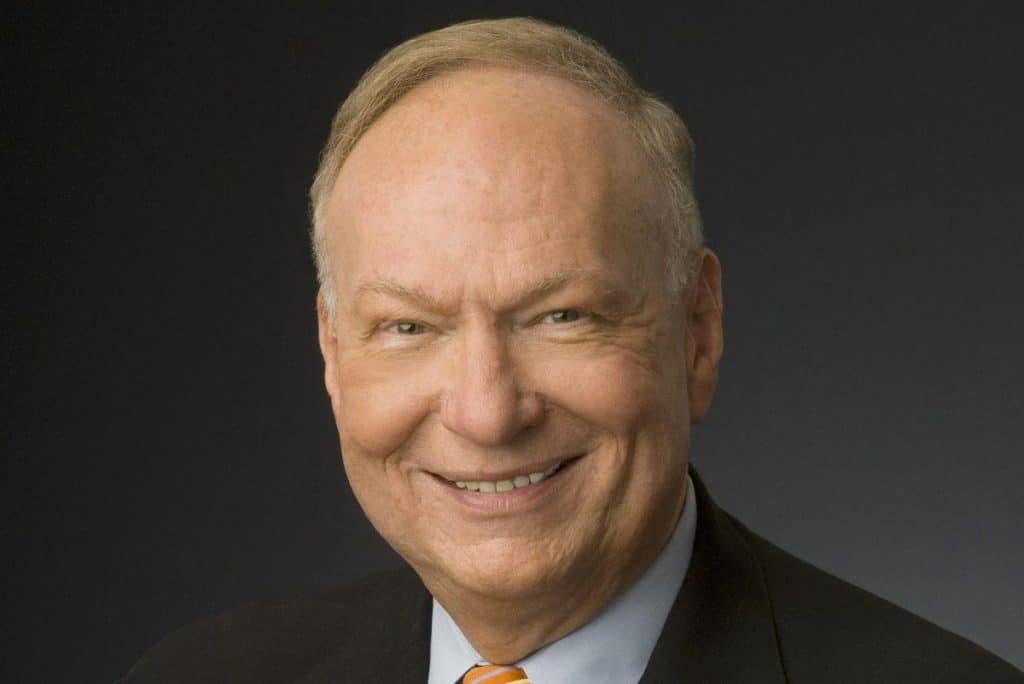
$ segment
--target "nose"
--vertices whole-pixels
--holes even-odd
[[[484,446],[495,446],[506,443],[527,428],[536,425],[542,420],[545,410],[545,402],[542,394],[522,388],[517,380],[517,370],[509,354],[506,343],[499,331],[489,329],[467,332],[457,347],[458,359],[440,408],[441,422],[445,427],[471,441]]]

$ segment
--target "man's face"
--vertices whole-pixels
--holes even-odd
[[[645,160],[623,119],[603,103],[559,79],[495,69],[458,72],[426,83],[386,112],[356,145],[331,192],[326,218],[337,305],[333,322],[321,314],[321,337],[328,386],[350,485],[375,527],[419,573],[435,596],[472,595],[513,599],[554,591],[615,591],[649,563],[671,532],[683,499],[689,431],[684,344],[686,306],[666,294],[664,255],[652,226],[662,209]]]

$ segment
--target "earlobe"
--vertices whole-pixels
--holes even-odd
[[[722,321],[723,312],[721,282],[721,266],[717,257],[710,249],[703,249],[697,279],[688,308],[686,342],[687,386],[691,424],[699,423],[705,416],[709,408],[717,382],[719,364],[724,348]]]

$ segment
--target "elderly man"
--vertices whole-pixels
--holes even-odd
[[[788,556],[719,510],[688,465],[690,430],[709,410],[723,348],[720,264],[704,245],[692,188],[691,141],[673,110],[641,90],[603,49],[574,33],[527,19],[462,23],[412,39],[374,64],[338,111],[312,191],[314,245],[319,274],[319,339],[347,477],[368,518],[412,568],[368,580],[359,586],[237,611],[180,631],[145,656],[125,681],[354,682],[532,682],[536,684],[660,682],[1020,682],[1020,674],[983,650]]]

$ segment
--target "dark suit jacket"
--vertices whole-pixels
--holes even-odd
[[[877,682],[936,684],[948,683],[1024,684],[1024,674],[986,651],[895,606],[812,567],[758,537],[715,505],[697,476],[691,471],[697,493],[698,524],[690,568],[643,677],[642,683],[863,684]],[[356,585],[269,604],[252,605],[190,626],[168,636],[140,659],[123,682],[127,684],[232,682],[245,683],[425,683],[428,669],[431,598],[413,571],[405,569],[370,578]]]

